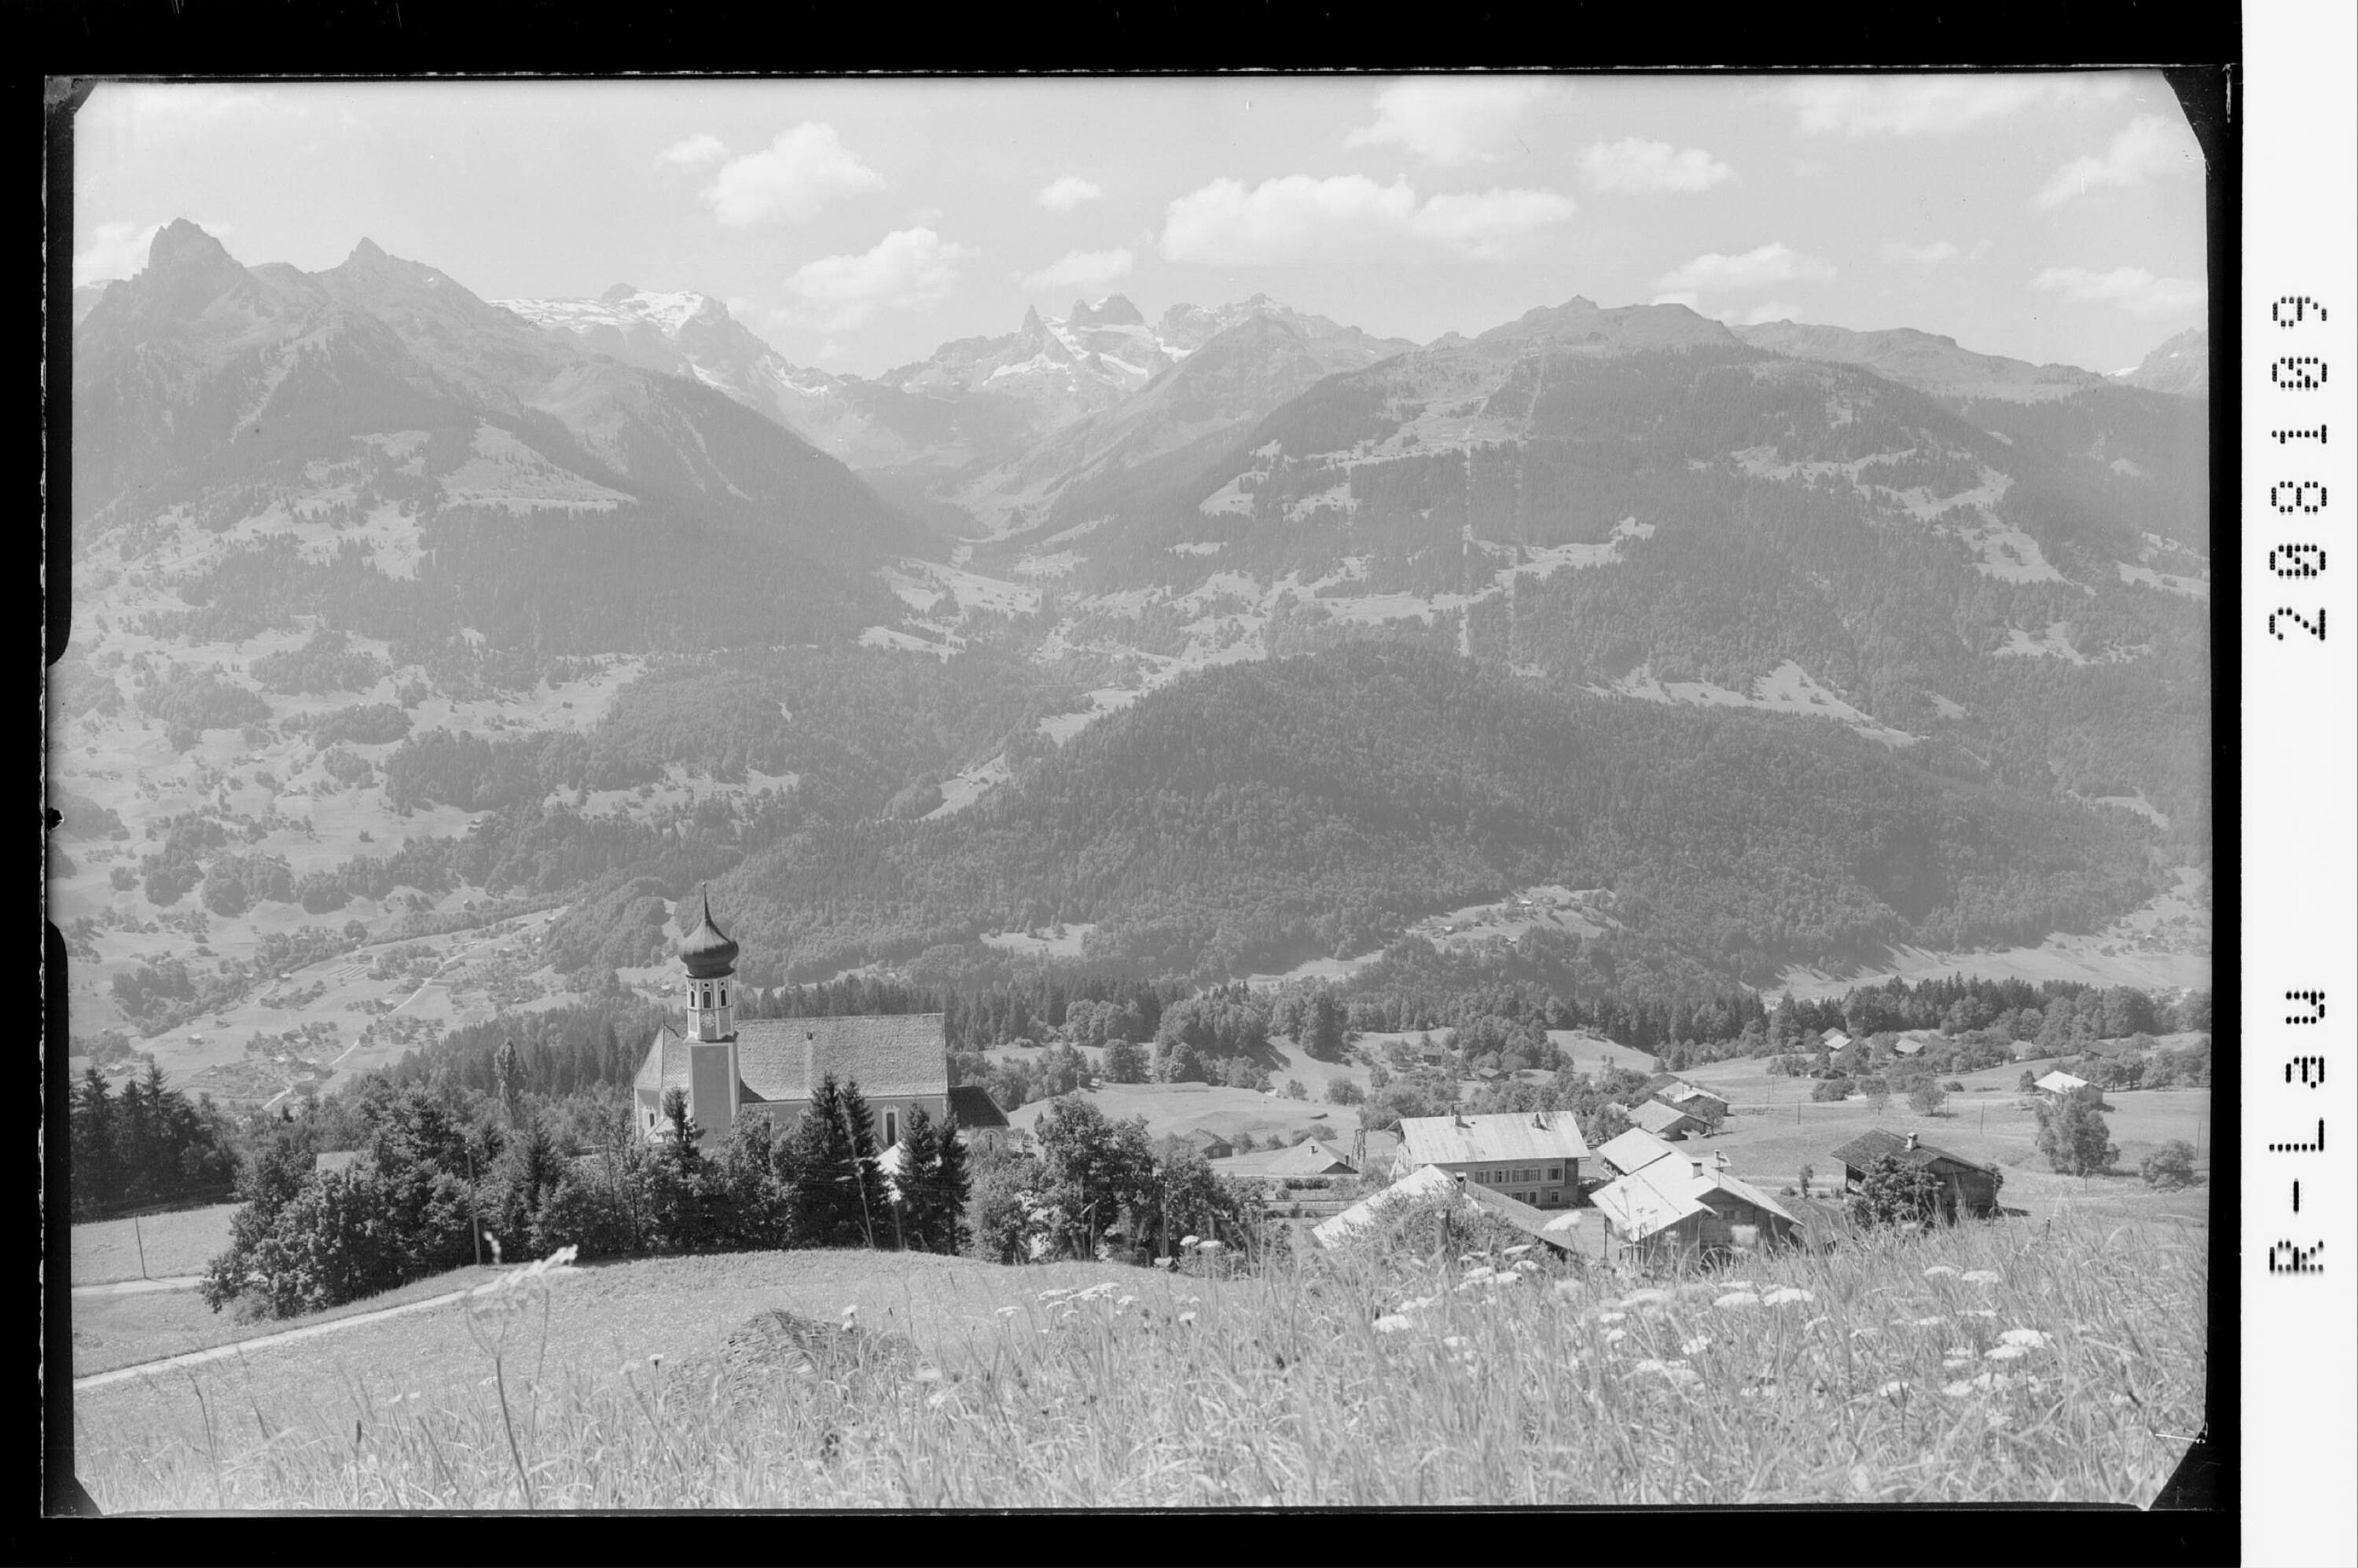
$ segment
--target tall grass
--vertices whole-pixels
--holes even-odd
[[[384,1403],[358,1386],[297,1411],[205,1412],[200,1437],[83,1426],[80,1475],[103,1509],[1282,1505],[2066,1500],[2149,1503],[2201,1422],[2205,1259],[2163,1228],[2060,1220],[2050,1228],[1996,1223],[1920,1238],[1867,1236],[1833,1255],[1770,1257],[1718,1275],[1632,1282],[1561,1273],[1532,1252],[1439,1260],[1377,1249],[1306,1257],[1216,1290],[1113,1268],[1088,1289],[1042,1292],[965,1345],[902,1346],[843,1325],[820,1348],[748,1369],[606,1364],[558,1346],[554,1367],[531,1364],[535,1292],[568,1288],[561,1269],[516,1281],[498,1321],[514,1342],[483,1340],[484,1381]]]

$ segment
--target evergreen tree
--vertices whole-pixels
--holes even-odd
[[[693,1171],[701,1159],[698,1144],[703,1131],[690,1115],[687,1092],[676,1087],[665,1091],[662,1103],[662,1114],[666,1124],[664,1138],[665,1152],[676,1171],[684,1177]]]
[[[875,1236],[873,1206],[882,1204],[873,1139],[863,1098],[854,1107],[855,1093],[848,1093],[830,1074],[823,1080],[795,1132],[790,1162],[795,1184],[790,1206],[796,1246],[816,1248],[874,1246]]]
[[[514,1038],[507,1038],[493,1056],[493,1076],[494,1085],[509,1125],[514,1130],[524,1125],[524,1079]]]
[[[104,1076],[94,1065],[86,1068],[82,1079],[76,1087],[71,1113],[70,1151],[74,1209],[79,1214],[95,1214],[114,1204],[122,1189],[123,1176],[116,1147],[117,1122],[116,1107]]]

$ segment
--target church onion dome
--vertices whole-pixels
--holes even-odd
[[[716,926],[709,910],[708,892],[703,896],[701,922],[681,940],[676,951],[693,979],[718,979],[730,974],[740,950],[738,945]]]

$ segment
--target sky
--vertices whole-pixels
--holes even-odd
[[[712,294],[794,362],[866,376],[927,356],[946,340],[1011,331],[1031,306],[1050,316],[1119,291],[1153,319],[1175,302],[1215,305],[1260,294],[1384,337],[1470,335],[1579,294],[1607,307],[1673,299],[1731,323],[1787,319],[1859,329],[1917,327],[1983,351],[2116,372],[2206,316],[2202,155],[2160,75],[1775,76],[1677,75],[553,82],[121,83],[100,86],[76,121],[75,282],[135,274],[157,225],[184,216],[215,233],[239,261],[327,269],[366,237],[490,298],[596,296],[614,284]]]

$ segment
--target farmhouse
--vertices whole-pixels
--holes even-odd
[[[1630,1119],[1635,1126],[1666,1141],[1681,1141],[1692,1135],[1709,1130],[1708,1123],[1691,1112],[1658,1100],[1652,1100],[1630,1111]]]
[[[1184,1140],[1196,1152],[1208,1161],[1227,1159],[1236,1155],[1237,1152],[1230,1141],[1206,1130],[1198,1129],[1186,1134]]]
[[[1339,1152],[1314,1139],[1292,1146],[1230,1156],[1211,1162],[1217,1174],[1241,1179],[1259,1179],[1357,1174],[1356,1169]]]
[[[1845,1049],[1853,1043],[1851,1037],[1840,1028],[1825,1031],[1822,1038],[1823,1048],[1830,1053],[1838,1053]]]
[[[1677,1076],[1666,1074],[1658,1076],[1648,1083],[1646,1091],[1651,1099],[1681,1110],[1707,1126],[1715,1128],[1724,1120],[1730,1107],[1725,1097]]]
[[[1572,1111],[1537,1111],[1402,1119],[1400,1127],[1401,1142],[1393,1168],[1402,1175],[1429,1165],[1466,1176],[1469,1184],[1502,1190],[1518,1201],[1545,1209],[1571,1206],[1578,1193],[1578,1162],[1589,1153]]]
[[[858,1086],[868,1105],[880,1148],[897,1143],[913,1113],[920,1108],[937,1124],[956,1111],[963,1126],[1006,1127],[1006,1120],[985,1094],[950,1087],[942,1013],[736,1021],[732,998],[737,945],[714,924],[707,896],[698,925],[677,946],[685,970],[689,1032],[683,1035],[665,1023],[652,1040],[633,1084],[635,1130],[643,1139],[655,1140],[664,1130],[663,1100],[672,1088],[686,1091],[688,1112],[708,1144],[727,1140],[740,1117],[763,1116],[780,1134],[790,1131],[829,1076],[841,1087]]]
[[[1893,1053],[1901,1056],[1913,1056],[1920,1054],[1930,1044],[1940,1038],[1936,1031],[1910,1031],[1898,1035],[1892,1044]]]
[[[2057,1069],[2034,1081],[2036,1087],[2050,1095],[2060,1098],[2089,1086],[2089,1081]]]
[[[1321,1246],[1331,1250],[1424,1206],[1466,1216],[1487,1213],[1561,1252],[1576,1251],[1580,1238],[1564,1223],[1580,1217],[1578,1212],[1552,1217],[1491,1187],[1475,1184],[1443,1166],[1434,1164],[1418,1167],[1387,1187],[1313,1227],[1312,1234]]]
[[[1615,1176],[1626,1175],[1659,1159],[1673,1156],[1677,1152],[1666,1141],[1641,1129],[1632,1128],[1601,1145],[1595,1153]]]
[[[1833,1151],[1833,1157],[1844,1163],[1845,1190],[1858,1192],[1867,1169],[1880,1157],[1888,1155],[1932,1172],[1941,1188],[1940,1208],[1943,1218],[1953,1221],[1961,1213],[1983,1218],[1997,1210],[1997,1167],[1969,1160],[1922,1142],[1914,1132],[1901,1137],[1877,1129],[1860,1135]]]
[[[1650,1161],[1591,1195],[1591,1201],[1611,1225],[1616,1238],[1654,1261],[1688,1254],[1708,1258],[1761,1246],[1787,1244],[1797,1239],[1801,1221],[1773,1197],[1730,1173],[1722,1161],[1673,1154]]]

